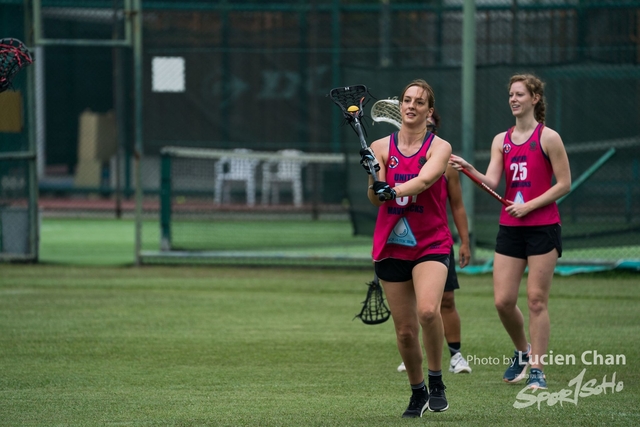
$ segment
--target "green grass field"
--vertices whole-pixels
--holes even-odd
[[[576,355],[575,365],[553,365],[546,368],[552,400],[520,409],[513,408],[522,386],[502,384],[503,356],[510,356],[512,348],[493,308],[490,275],[463,276],[457,301],[463,324],[463,349],[474,370],[470,375],[443,374],[451,407],[446,413],[426,413],[423,420],[400,419],[410,394],[406,376],[395,371],[399,360],[391,323],[370,327],[352,318],[359,310],[371,274],[354,270],[196,267],[80,267],[45,265],[0,264],[0,375],[0,426],[316,426],[475,425],[620,425],[637,426],[640,422],[640,373],[634,363],[640,356],[637,338],[640,332],[638,274],[607,273],[554,278],[551,297],[552,335],[550,346],[555,355]],[[579,355],[587,351],[626,356],[625,365],[585,365]],[[583,388],[575,403],[553,401],[553,397],[576,388],[571,383],[585,368]],[[596,385],[613,380],[618,388],[597,395]]]
[[[39,258],[40,262],[50,264],[87,265],[106,265],[117,266],[132,265],[135,259],[134,246],[135,233],[133,220],[44,218],[41,222],[40,229],[40,249]],[[156,223],[144,227],[150,231],[159,228]],[[154,241],[158,241],[159,231]],[[158,250],[157,244],[152,248]]]
[[[131,220],[71,219],[44,218],[41,227],[40,264],[0,264],[0,425],[5,426],[389,426],[428,423],[432,425],[640,425],[640,373],[633,364],[640,356],[639,274],[622,271],[554,278],[551,297],[552,335],[550,347],[554,355],[574,355],[577,363],[547,366],[550,396],[542,394],[539,409],[536,403],[517,410],[513,403],[527,404],[526,396],[517,397],[522,387],[501,383],[505,360],[513,351],[492,304],[491,275],[460,275],[461,287],[456,297],[463,324],[463,350],[474,370],[471,375],[444,374],[451,410],[439,414],[427,413],[423,420],[401,420],[410,393],[405,374],[395,371],[399,361],[391,322],[369,327],[352,318],[359,310],[372,272],[367,269],[238,268],[207,266],[132,266],[134,259],[134,226]],[[626,364],[586,364],[581,354],[624,355]],[[158,224],[152,221],[144,224],[143,249],[157,250]],[[575,381],[583,371],[582,390],[572,402]],[[519,303],[526,315],[523,286]]]

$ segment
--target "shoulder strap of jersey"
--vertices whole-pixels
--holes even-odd
[[[541,141],[541,135],[543,130],[545,126],[545,124],[543,123],[539,123],[538,126],[538,141]]]
[[[426,132],[423,143],[427,142],[427,141],[431,142],[435,137],[435,134],[429,131]]]
[[[391,134],[390,135],[390,139],[389,144],[388,153],[391,153],[397,151],[397,143],[398,137],[398,133],[397,131]]]

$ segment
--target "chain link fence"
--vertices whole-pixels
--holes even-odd
[[[424,78],[433,86],[443,123],[439,133],[461,152],[462,0],[448,0],[423,2],[310,0],[261,3],[238,1],[143,1],[143,131],[142,184],[145,196],[144,214],[157,219],[160,185],[160,151],[167,146],[228,150],[239,148],[273,152],[288,148],[310,153],[358,153],[357,139],[349,127],[341,127],[340,116],[326,95],[332,87],[365,83],[375,98],[396,97],[413,78]],[[567,239],[568,248],[602,248],[601,252],[584,255],[588,259],[640,257],[636,244],[640,227],[640,166],[640,1],[516,1],[476,1],[476,92],[475,143],[477,168],[484,169],[491,139],[514,123],[507,105],[507,82],[511,73],[532,71],[546,81],[547,125],[560,132],[569,151],[574,182],[583,175],[613,146],[618,151],[589,176],[560,206],[566,228],[576,239]],[[43,46],[41,83],[45,89],[38,108],[43,125],[39,154],[45,161],[39,175],[40,203],[45,213],[81,212],[87,215],[126,215],[133,212],[133,84],[134,72],[131,48],[119,46],[101,47],[100,41],[125,38],[126,1],[41,1],[43,37],[62,39],[83,39],[89,43]],[[497,223],[497,208],[493,200],[479,192],[475,198],[476,234],[480,246],[490,248]],[[333,203],[347,208],[361,203],[357,180],[364,180],[355,169],[345,164],[341,185],[344,196]],[[1,2],[4,19],[20,19],[27,10],[6,0]],[[392,127],[364,120],[370,141],[393,131]]]

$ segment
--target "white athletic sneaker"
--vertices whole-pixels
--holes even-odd
[[[398,366],[397,371],[400,372],[405,372],[406,370],[406,368],[404,362],[403,362]]]
[[[449,371],[456,374],[459,373],[471,373],[472,371],[471,367],[469,366],[467,362],[461,354],[460,351],[451,357]]]

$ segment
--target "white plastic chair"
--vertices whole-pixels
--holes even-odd
[[[303,202],[302,169],[306,162],[299,158],[302,152],[294,149],[287,149],[278,151],[282,158],[279,160],[274,160],[264,163],[262,167],[262,205],[268,205],[270,197],[273,204],[279,204],[279,198],[280,184],[290,184],[292,189],[293,202],[296,207],[302,206]]]
[[[234,182],[240,182],[245,184],[245,188],[248,206],[255,206],[255,201],[256,185],[255,181],[256,177],[256,168],[261,160],[255,159],[251,159],[231,157],[223,157],[214,165],[215,179],[214,203],[219,204],[230,201],[230,184]],[[239,153],[249,153],[253,150],[247,149],[234,149],[233,151]]]

